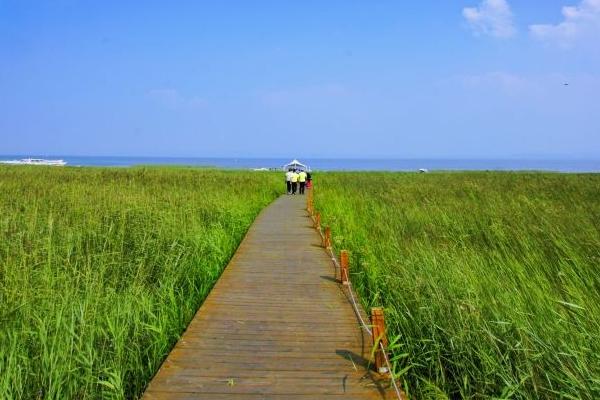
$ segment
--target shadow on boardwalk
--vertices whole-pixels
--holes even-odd
[[[143,398],[147,400],[158,399],[376,399],[392,398],[373,379],[368,367],[370,352],[370,338],[363,335],[353,310],[336,280],[330,259],[319,245],[320,237],[308,222],[304,196],[283,196],[261,212],[226,269],[183,335],[150,384]]]

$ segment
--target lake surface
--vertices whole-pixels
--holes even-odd
[[[600,158],[596,160],[580,159],[558,159],[554,160],[536,159],[338,159],[309,158],[299,160],[310,166],[312,170],[385,171],[415,171],[422,168],[432,171],[439,170],[530,170],[568,172],[600,172]],[[273,158],[186,158],[164,157],[105,157],[83,156],[7,155],[0,156],[0,160],[9,160],[30,157],[34,158],[63,159],[71,166],[115,166],[124,167],[140,165],[183,165],[241,169],[266,168],[279,168],[291,159]]]

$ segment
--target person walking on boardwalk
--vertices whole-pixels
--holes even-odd
[[[299,175],[298,179],[299,185],[299,194],[303,195],[305,192],[306,181],[307,177],[307,173],[303,170],[301,170],[298,175]]]
[[[299,174],[294,169],[292,176],[291,175],[292,194],[295,195],[297,191],[298,185]]]
[[[292,179],[293,173],[292,169],[288,169],[288,170],[285,175],[286,183],[287,195],[292,194]]]

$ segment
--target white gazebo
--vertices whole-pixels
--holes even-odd
[[[286,164],[281,168],[285,171],[286,171],[290,169],[297,169],[301,170],[310,171],[310,167],[302,163],[296,159],[295,159],[290,162],[291,163]]]

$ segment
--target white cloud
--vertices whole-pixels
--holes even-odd
[[[462,13],[471,28],[476,35],[489,35],[498,38],[508,38],[516,35],[516,28],[514,24],[512,12],[510,6],[506,0],[483,0],[478,7],[468,7],[464,8]]]
[[[578,6],[564,6],[562,9],[563,21],[555,25],[549,24],[541,24],[531,25],[529,28],[532,35],[541,40],[557,44],[562,47],[570,47],[580,41],[590,39],[595,43],[600,44],[600,0],[582,0]]]
[[[164,106],[171,109],[196,109],[206,107],[206,100],[196,96],[187,97],[181,94],[178,90],[169,88],[164,88],[162,89],[154,89],[149,91],[148,95],[151,99]]]

